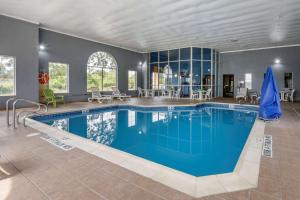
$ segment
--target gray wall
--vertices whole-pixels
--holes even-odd
[[[100,51],[104,51],[110,53],[116,59],[118,66],[118,86],[121,92],[125,92],[129,94],[135,95],[137,92],[128,91],[128,70],[135,70],[139,73],[137,74],[138,82],[138,86],[142,87],[143,83],[142,77],[143,75],[143,67],[139,66],[139,62],[145,63],[145,60],[142,54],[127,50],[102,44],[93,42],[70,36],[42,29],[40,29],[39,36],[40,42],[46,46],[45,50],[39,52],[39,64],[41,68],[47,69],[48,63],[51,62],[60,62],[69,64],[69,94],[66,94],[67,101],[86,100],[88,96],[87,93],[87,82],[86,78],[87,68],[87,62],[90,55],[95,52]]]
[[[16,95],[21,98],[29,99],[34,101],[38,101],[39,97],[39,86],[37,78],[38,76],[38,25],[10,18],[0,15],[0,55],[14,56],[16,60]],[[6,97],[0,96],[0,109],[3,109],[5,106],[5,101],[11,97]]]
[[[284,87],[284,72],[293,72],[293,85],[296,90],[295,97],[298,101],[300,98],[300,47],[286,47],[284,48],[278,48],[259,50],[239,52],[229,53],[222,53],[220,56],[220,68],[219,81],[220,91],[219,95],[223,97],[223,91],[222,87],[223,83],[223,74],[234,74],[234,78],[235,88],[238,84],[239,79],[244,79],[245,73],[252,73],[252,86],[253,90],[260,91],[261,87],[263,81],[264,73],[269,65],[272,65],[273,72],[274,72],[279,90]],[[274,64],[274,58],[280,58],[282,64]],[[235,91],[236,94],[236,88]]]

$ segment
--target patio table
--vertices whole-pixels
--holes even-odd
[[[200,90],[198,91],[199,95],[199,100],[203,100],[203,93],[206,91],[202,90]]]

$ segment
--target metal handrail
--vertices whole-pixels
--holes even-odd
[[[17,98],[15,97],[11,97],[13,98],[9,98],[6,102],[6,116],[7,126],[8,126],[12,125],[10,124],[10,120],[9,115],[10,115],[9,106],[10,101],[14,100]]]
[[[41,114],[38,112],[32,111],[34,112],[30,112],[26,114],[23,118],[23,126],[26,127],[27,127],[26,124],[26,118],[29,118],[27,117],[37,114]],[[47,110],[44,111],[47,112]]]
[[[32,114],[39,114],[39,111],[41,111],[41,107],[44,107],[45,110],[43,111],[46,112],[48,111],[48,107],[44,104],[40,104],[36,110],[32,110],[28,111],[29,110],[21,111],[18,113],[17,114],[16,119],[17,123],[19,123],[19,119],[22,114],[27,113],[24,115],[23,124],[25,128],[25,118]]]
[[[22,99],[16,99],[13,103],[13,127],[16,128],[16,106],[18,102],[24,102],[38,106],[37,110],[39,111],[41,108],[41,106],[44,106],[46,108],[45,110],[47,111],[47,106],[44,104],[38,103],[30,100]]]

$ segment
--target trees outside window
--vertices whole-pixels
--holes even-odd
[[[11,96],[15,95],[15,58],[11,56],[6,56],[0,55],[0,96]]]
[[[100,91],[111,91],[112,87],[116,87],[117,85],[117,65],[116,61],[113,56],[105,52],[96,52],[91,55],[88,60],[87,67],[87,91],[91,91],[91,88],[97,87]]]
[[[69,92],[68,83],[68,74],[69,68],[68,64],[60,63],[56,63],[50,62],[49,65],[48,69],[49,71],[49,78],[50,76],[49,83],[49,88],[53,90],[55,94],[56,93],[67,93]]]

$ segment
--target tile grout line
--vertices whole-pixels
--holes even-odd
[[[112,174],[112,173],[106,170],[104,170],[105,172],[109,174],[117,177],[128,183],[137,187],[143,190],[156,196],[162,199],[167,200],[168,200],[168,199],[158,194],[146,189],[146,188],[140,186],[125,179],[120,176]],[[152,179],[144,176],[142,176],[143,178],[150,179],[152,181],[153,181]],[[168,185],[167,187],[169,188]],[[181,193],[180,190],[179,192]],[[160,182],[159,184],[161,184]],[[190,196],[189,194],[188,196]]]
[[[165,200],[170,200],[168,199],[163,197],[158,194],[148,190],[147,189],[133,183],[127,180],[120,176],[114,174],[104,169],[103,168],[109,164],[107,164],[101,167],[99,168],[104,171],[104,173],[114,176],[121,179],[122,180],[131,185],[133,185],[149,193],[154,195],[155,196]],[[87,184],[83,183],[80,179],[76,178],[77,181],[85,185],[89,188],[90,188]],[[149,177],[146,177],[142,176],[142,177],[147,179]],[[112,162],[108,161],[109,162],[111,163]],[[116,164],[112,163],[113,164],[115,165]]]
[[[21,172],[23,171],[21,171],[8,159],[4,156],[2,155],[19,173],[27,180],[35,187],[36,187],[36,189],[42,193],[47,199],[51,200],[51,199],[38,185],[32,181],[26,176]]]
[[[271,199],[275,199],[273,198],[277,199],[278,198],[273,195],[269,195],[271,194],[267,193],[257,190],[257,188],[256,188],[252,190],[258,193],[271,198]],[[282,196],[282,191],[280,191],[280,196],[278,200],[282,200],[283,194]],[[250,197],[251,199],[251,195],[250,193]],[[250,192],[251,194],[251,191]]]
[[[106,200],[111,200],[109,198],[105,196],[100,193],[99,193],[93,189],[88,186],[88,185],[81,181],[77,178],[74,179],[76,180],[86,188],[97,195],[98,196],[105,199]]]
[[[87,189],[94,193],[98,196],[107,200],[111,200],[101,194],[97,192],[84,183],[79,180],[80,179],[74,178],[74,180],[81,184]],[[62,169],[61,169],[50,162],[47,161],[48,163],[58,170],[59,170],[65,174],[65,175],[70,177],[68,173],[66,173],[66,171]],[[34,154],[37,156],[41,158],[43,158],[42,156]],[[77,159],[81,159],[85,156],[82,156]]]

